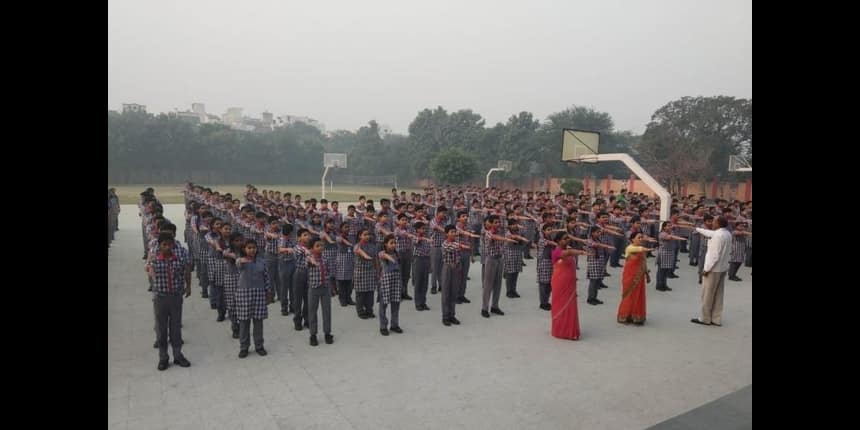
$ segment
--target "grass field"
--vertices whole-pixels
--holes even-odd
[[[326,190],[326,198],[330,201],[335,200],[343,202],[355,202],[361,194],[377,202],[381,198],[391,196],[391,187],[364,186],[346,185],[339,186],[335,184],[333,192]],[[320,185],[261,185],[254,184],[260,192],[264,189],[285,192],[297,193],[301,195],[303,200],[312,197],[320,199]],[[183,183],[174,185],[152,185],[156,195],[161,202],[165,204],[183,203]],[[130,185],[122,185],[112,186],[115,188],[121,204],[137,204],[141,192],[151,185],[134,184]],[[246,188],[244,184],[234,184],[230,185],[219,185],[209,187],[222,193],[228,192],[244,202],[243,194]],[[408,193],[422,191],[414,188],[399,188],[398,191],[404,191]]]

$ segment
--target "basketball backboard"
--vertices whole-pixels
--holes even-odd
[[[571,162],[597,162],[596,156],[599,152],[600,132],[563,128],[562,161]]]
[[[728,171],[733,172],[751,172],[752,170],[751,164],[744,157],[737,155],[729,155],[729,164]]]
[[[512,161],[506,160],[499,160],[498,163],[497,167],[502,170],[506,172],[510,172],[512,168]]]
[[[347,154],[343,153],[324,153],[324,166],[322,167],[342,168],[344,169],[347,168]]]

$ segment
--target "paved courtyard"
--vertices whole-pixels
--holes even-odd
[[[648,319],[644,327],[620,325],[614,320],[620,298],[621,269],[609,269],[608,289],[599,290],[603,305],[585,305],[584,267],[579,270],[579,308],[582,339],[576,342],[556,339],[549,335],[550,315],[539,308],[534,260],[528,260],[519,281],[520,299],[501,298],[505,316],[480,317],[480,264],[473,264],[466,295],[473,303],[456,306],[461,325],[448,327],[441,324],[441,294],[427,296],[431,311],[417,313],[409,300],[401,307],[400,321],[405,333],[380,336],[377,320],[359,320],[352,307],[331,306],[335,344],[310,347],[307,330],[295,332],[290,317],[281,316],[276,305],[270,306],[270,318],[265,321],[266,358],[251,352],[246,359],[238,359],[238,341],[230,337],[229,322],[217,323],[207,300],[201,298],[196,276],[192,282],[192,295],[184,304],[183,352],[192,364],[188,369],[173,365],[161,373],[157,368],[151,299],[143,269],[140,226],[136,206],[123,205],[118,233],[108,253],[108,422],[111,429],[645,429],[751,385],[752,381],[752,285],[749,267],[740,269],[741,282],[727,282],[723,327],[701,326],[689,322],[701,304],[695,269],[687,264],[687,254],[680,254],[680,278],[668,280],[674,291],[661,294],[648,284]],[[181,205],[165,205],[166,216],[178,224],[180,239],[184,225]],[[706,428],[720,428],[713,414]]]

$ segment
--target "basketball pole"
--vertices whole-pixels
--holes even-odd
[[[327,174],[330,168],[330,166],[326,166],[324,172],[322,176],[321,185],[321,198],[325,198],[326,194],[325,183]]]
[[[625,164],[628,168],[657,194],[660,198],[660,221],[668,221],[670,217],[670,209],[672,201],[671,194],[656,180],[637,162],[628,154],[624,153],[612,153],[610,154],[596,154],[591,156],[583,157],[584,159],[596,161],[619,161]],[[571,161],[583,161],[581,159]]]
[[[505,169],[501,168],[497,168],[499,167],[495,168],[491,168],[488,172],[486,176],[486,182],[485,188],[489,188],[490,181],[490,177],[492,173],[498,171],[502,171]]]

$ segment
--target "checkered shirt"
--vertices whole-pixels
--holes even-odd
[[[413,256],[418,257],[425,257],[430,255],[430,245],[425,239],[424,241],[422,237],[421,240],[416,240],[414,244]]]
[[[605,269],[607,258],[607,251],[605,248],[595,247],[596,241],[588,238],[587,246],[593,248],[593,255],[588,255],[587,260],[587,279],[603,279],[605,276]]]
[[[450,242],[446,240],[441,244],[442,252],[442,260],[443,264],[444,264],[456,267],[459,266],[461,261],[460,256],[460,243],[456,241]]]
[[[552,269],[551,252],[554,247],[548,244],[545,237],[541,236],[538,241],[537,248],[537,263],[536,267],[537,273],[538,283],[550,283],[552,276]]]
[[[444,225],[440,225],[435,218],[430,222],[429,230],[430,228],[431,247],[436,248],[441,247],[444,240],[445,235],[443,232],[436,230],[436,226],[444,229]]]
[[[485,241],[482,247],[482,255],[486,249],[486,255],[490,257],[497,257],[501,256],[501,245],[498,240],[492,239],[493,233],[489,230],[485,230],[483,236]]]
[[[354,250],[360,248],[368,255],[372,258],[371,261],[357,255],[355,257],[353,276],[353,287],[356,292],[368,292],[376,290],[379,282],[376,269],[374,263],[376,256],[374,252],[374,245],[370,243],[366,244],[356,244]]]
[[[523,246],[519,243],[505,242],[502,247],[503,257],[503,267],[504,273],[517,273],[522,272],[523,256]],[[510,238],[512,234],[508,233],[504,236]]]
[[[354,267],[354,261],[355,257],[352,246],[346,244],[338,241],[337,248],[337,253],[335,266],[336,278],[338,280],[351,280],[353,275]]]
[[[186,265],[176,254],[169,258],[165,258],[160,254],[151,260],[150,265],[156,274],[152,279],[152,287],[153,293],[160,296],[177,295],[183,295],[185,291],[185,271]]]
[[[392,302],[401,302],[401,275],[399,262],[391,262],[380,257],[381,274],[379,293],[379,299],[381,304],[388,304]],[[399,261],[396,251],[394,254],[389,254],[397,261]],[[383,255],[384,251],[380,251],[379,255]]]

